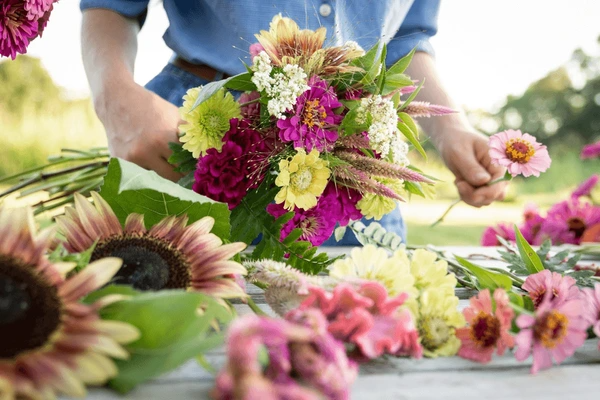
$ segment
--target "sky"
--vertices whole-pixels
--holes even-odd
[[[568,60],[574,49],[581,47],[589,52],[597,51],[597,39],[600,34],[600,1],[574,0],[567,2],[563,0],[443,0],[439,17],[439,32],[431,41],[436,51],[436,61],[445,86],[457,103],[470,109],[481,109],[492,110],[502,104],[508,94],[521,94],[530,83],[542,77]],[[84,97],[90,95],[80,55],[80,29],[81,19],[78,0],[62,0],[57,3],[43,38],[35,40],[29,48],[29,54],[40,58],[56,82],[72,97]],[[172,54],[161,39],[168,23],[161,5],[154,5],[150,10],[147,21],[140,35],[135,77],[137,83],[144,84],[160,71]]]

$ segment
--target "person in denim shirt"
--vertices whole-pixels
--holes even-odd
[[[418,96],[419,100],[456,108],[441,83],[437,73],[429,38],[436,34],[439,0],[273,0],[266,1],[232,0],[162,0],[170,24],[163,37],[166,43],[174,52],[172,59],[160,73],[143,87],[133,81],[133,71],[137,48],[137,35],[145,20],[150,0],[82,0],[83,19],[82,34],[82,54],[97,113],[105,128],[111,154],[134,162],[169,179],[176,180],[180,177],[166,161],[170,154],[168,143],[178,140],[177,134],[180,121],[178,110],[187,89],[245,71],[242,61],[251,64],[247,50],[249,43],[255,42],[254,34],[268,27],[273,16],[278,13],[293,19],[303,28],[314,29],[323,26],[327,28],[327,43],[340,44],[348,40],[354,40],[367,50],[379,41],[387,42],[387,66],[391,65],[415,47],[417,51],[407,72],[413,79],[426,79],[426,84]],[[485,185],[489,181],[502,176],[505,170],[490,163],[486,138],[471,127],[461,112],[441,118],[421,119],[419,124],[429,136],[446,164],[456,177],[455,183],[463,201],[475,207],[487,205],[504,195],[505,184]],[[385,228],[406,237],[405,227],[398,209],[379,221]],[[349,231],[339,244],[331,238],[325,245],[353,245],[358,243]]]

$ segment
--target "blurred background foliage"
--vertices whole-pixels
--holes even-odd
[[[594,173],[600,172],[600,160],[579,160],[579,152],[582,145],[600,140],[600,37],[597,49],[591,55],[577,49],[565,64],[533,83],[520,95],[508,96],[503,105],[494,110],[465,110],[474,126],[488,135],[506,129],[520,129],[535,136],[549,147],[553,162],[551,168],[539,178],[519,179],[515,180],[505,201],[479,210],[461,204],[447,217],[445,223],[433,229],[428,227],[457,196],[452,182],[453,178],[430,146],[426,165],[415,153],[415,164],[441,180],[435,198],[426,200],[414,197],[402,209],[409,226],[409,241],[413,244],[435,243],[440,245],[465,244],[476,245],[485,226],[500,221],[520,222],[523,204],[534,202],[543,208],[566,197],[577,184]],[[96,117],[90,99],[70,99],[52,80],[38,59],[21,55],[14,61],[0,63],[0,128],[3,144],[0,148],[0,178],[44,163],[47,157],[66,147],[81,149],[106,145],[102,126]]]

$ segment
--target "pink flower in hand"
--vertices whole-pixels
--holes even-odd
[[[540,173],[546,171],[550,166],[551,160],[546,147],[537,142],[536,138],[526,133],[524,134],[519,130],[508,130],[492,135],[489,139],[490,155],[492,163],[506,167],[508,171],[513,177],[521,174],[526,177],[533,175],[538,177]]]
[[[464,358],[483,363],[490,362],[495,349],[498,355],[502,355],[506,349],[514,347],[514,337],[509,333],[514,313],[510,306],[508,297],[504,289],[496,289],[494,292],[495,310],[492,301],[489,289],[485,289],[470,299],[470,306],[462,311],[469,326],[457,329],[455,334],[462,342],[458,355]]]

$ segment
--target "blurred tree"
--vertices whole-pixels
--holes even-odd
[[[520,96],[508,96],[505,105],[497,112],[492,114],[479,111],[472,113],[471,118],[478,128],[490,134],[507,129],[521,129],[539,138],[545,143],[555,146],[572,148],[600,139],[600,36],[598,40],[599,46],[595,55],[586,54],[582,49],[575,50],[570,60],[563,66],[549,73],[545,77],[534,83]]]
[[[16,119],[21,119],[26,112],[35,111],[53,112],[60,108],[64,102],[61,98],[61,89],[57,87],[48,73],[42,65],[39,59],[27,56],[21,55],[14,60],[0,62],[0,116]]]

